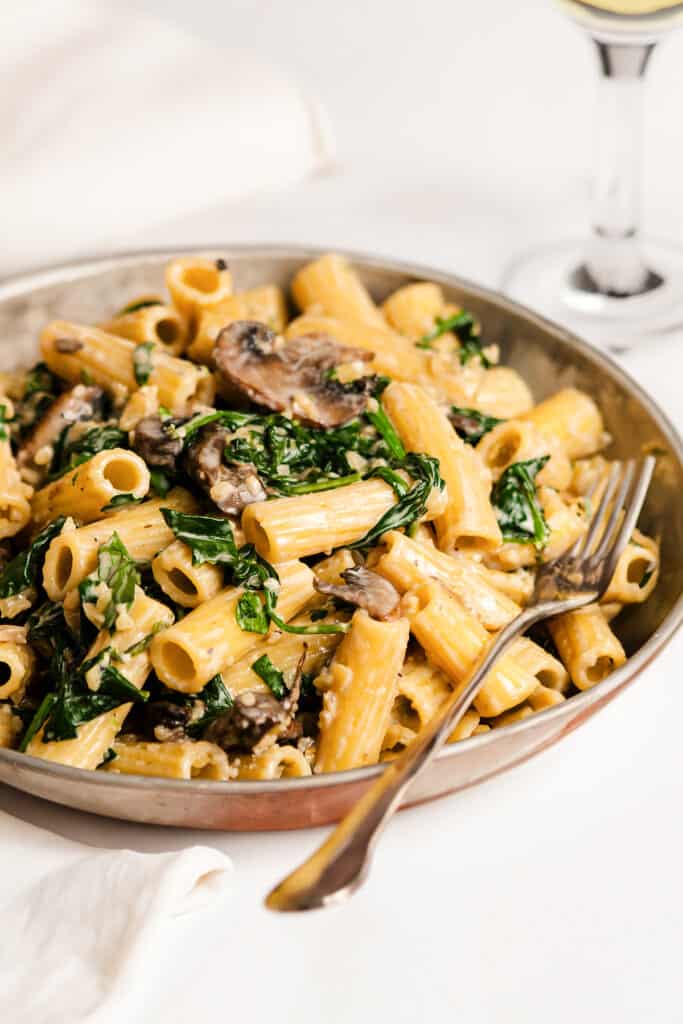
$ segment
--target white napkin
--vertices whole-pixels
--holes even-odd
[[[324,114],[315,100],[304,96],[288,76],[269,62],[250,53],[243,39],[216,39],[214,46],[126,4],[86,0],[36,0],[23,4],[0,4],[0,139],[0,209],[1,219],[0,274],[82,253],[145,246],[145,228],[260,190],[283,187],[330,165],[333,147]]]
[[[164,926],[174,917],[196,911],[223,898],[229,888],[232,862],[217,850],[196,846],[177,853],[151,854],[93,849],[58,837],[0,812],[0,1018],[8,1024],[72,1024],[116,1021],[116,1004],[144,974],[145,969],[162,955]]]

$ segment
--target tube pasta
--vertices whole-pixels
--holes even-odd
[[[489,497],[489,485],[484,468],[475,452],[458,437],[444,414],[424,390],[415,385],[394,382],[388,386],[383,396],[383,403],[405,446],[411,451],[425,452],[439,459],[440,474],[446,483],[448,499],[445,511],[434,519],[439,547],[448,550],[458,547],[476,551],[493,550],[501,544],[501,535]]]
[[[284,334],[287,340],[303,336],[319,334],[328,335],[344,346],[353,347],[372,352],[374,357],[368,365],[375,372],[400,380],[419,380],[428,368],[421,354],[408,339],[390,330],[387,325],[373,326],[360,322],[339,319],[308,312],[294,320],[288,326]]]
[[[533,400],[529,387],[519,373],[510,367],[497,366],[483,371],[479,379],[479,385],[473,400],[473,406],[488,415],[504,419],[523,416],[532,410]]]
[[[232,275],[228,268],[211,259],[190,256],[178,258],[169,262],[166,269],[166,284],[175,307],[187,321],[194,322],[202,312],[216,308],[232,294]]]
[[[163,507],[185,512],[194,512],[197,506],[196,500],[186,491],[176,488],[166,498],[147,501],[80,528],[65,529],[51,543],[46,555],[43,576],[44,587],[51,600],[60,601],[96,567],[98,548],[116,532],[133,558],[138,561],[148,561],[174,540],[174,534],[166,524],[160,511]]]
[[[436,318],[443,314],[445,301],[442,289],[433,282],[418,282],[398,289],[382,304],[382,311],[389,324],[396,330],[415,341],[430,333],[434,328]]]
[[[344,257],[337,254],[328,254],[305,266],[297,272],[292,283],[292,293],[300,309],[306,311],[314,307],[326,315],[359,322],[372,327],[386,327],[385,320],[355,271]]]
[[[330,553],[332,549],[361,539],[397,501],[392,487],[381,480],[371,479],[324,492],[253,503],[244,510],[242,522],[247,541],[253,543],[260,555],[271,562],[286,561],[320,553]],[[442,496],[434,494],[427,508],[427,518],[432,517],[441,506]]]
[[[541,487],[538,491],[538,499],[544,514],[549,530],[549,538],[541,554],[542,561],[547,562],[557,558],[566,551],[585,533],[589,523],[584,503],[581,499],[566,501],[553,488]],[[509,542],[502,545],[489,559],[491,565],[506,570],[516,569],[527,566],[533,566],[537,560],[536,548],[530,543]]]
[[[514,463],[549,455],[549,459],[537,475],[536,482],[538,486],[548,486],[560,490],[568,489],[572,476],[572,468],[569,459],[556,440],[542,436],[533,425],[523,420],[509,420],[496,426],[484,436],[477,446],[477,452],[491,472],[493,479],[498,479],[507,467]]]
[[[272,746],[266,750],[245,760],[241,760],[238,767],[238,778],[250,780],[270,780],[293,777],[303,777],[312,775],[312,769],[303,752],[291,745]]]
[[[25,641],[25,633],[22,629],[23,642],[0,641],[0,701],[10,699],[16,704],[23,694],[34,670],[35,658],[31,649]]]
[[[426,583],[413,592],[416,607],[413,611],[407,606],[411,631],[424,649],[429,659],[445,673],[456,687],[464,683],[483,651],[491,641],[484,627],[440,584]],[[519,663],[516,657],[516,643],[500,658],[489,674],[473,703],[478,713],[485,717],[494,716],[521,703],[538,685],[538,679]]]
[[[598,605],[590,605],[576,611],[564,614],[549,620],[548,627],[559,654],[567,668],[572,681],[579,690],[586,690],[600,682],[627,660],[623,647],[602,614]]]
[[[169,687],[187,693],[198,693],[212,677],[228,668],[249,651],[263,643],[262,635],[242,630],[236,619],[237,605],[244,591],[238,587],[226,587],[211,599],[193,610],[186,616],[154,639],[151,646],[151,659],[158,676]],[[294,561],[276,567],[280,580],[277,609],[280,616],[286,620],[293,617],[313,595],[313,572],[301,562]]]
[[[228,781],[235,774],[224,751],[214,744],[204,741],[156,742],[140,742],[124,738],[112,744],[115,757],[104,767],[107,772],[179,779],[208,779],[216,781]]]
[[[114,499],[122,495],[131,495],[133,499],[139,500],[146,496],[150,485],[150,473],[143,459],[134,453],[120,448],[115,448],[100,452],[84,463],[35,493],[31,503],[34,526],[40,527],[60,515],[73,516],[85,524],[117,511]]]
[[[152,570],[154,577],[161,588],[172,600],[183,607],[194,608],[214,597],[223,586],[223,571],[217,566],[209,563],[193,564],[192,553],[189,547],[181,541],[174,541],[152,560]]]
[[[43,359],[56,375],[77,384],[85,374],[118,401],[139,388],[142,383],[157,386],[159,402],[174,412],[181,412],[199,393],[205,401],[211,376],[205,368],[167,354],[159,344],[148,352],[149,374],[141,383],[136,378],[134,361],[136,349],[135,342],[91,327],[65,321],[53,321],[44,328],[40,341]]]
[[[29,523],[31,516],[31,509],[29,501],[34,489],[22,481],[8,439],[0,440],[0,539],[14,536]],[[0,402],[7,404],[7,400],[3,398]]]
[[[425,580],[431,578],[439,580],[460,599],[469,612],[489,630],[499,630],[520,612],[520,606],[489,582],[486,569],[481,563],[458,552],[448,554],[440,551],[432,545],[423,545],[396,531],[390,531],[381,539],[385,552],[375,566],[375,570],[390,580],[402,594],[421,585]]]
[[[365,611],[357,610],[353,616],[351,629],[341,643],[321,685],[324,687],[323,708],[320,718],[320,737],[315,766],[315,772],[337,771],[374,763],[378,760],[397,689],[398,675],[405,656],[409,630],[407,619],[400,619],[390,622],[379,622],[370,618]]]
[[[168,354],[175,356],[183,353],[187,340],[187,324],[176,309],[158,302],[116,317],[99,325],[99,329],[111,334],[126,338],[136,343],[151,342],[161,345]]]
[[[15,747],[22,728],[21,721],[14,713],[9,704],[0,704],[0,748],[11,749]]]
[[[561,391],[537,405],[526,415],[526,419],[534,425],[541,434],[556,438],[570,459],[577,459],[594,453],[606,445],[607,438],[601,413],[593,399],[585,393],[573,388],[568,388]]]
[[[619,605],[637,603],[647,600],[657,584],[660,564],[659,547],[657,541],[644,535],[638,530],[634,530],[631,540],[620,557],[613,577],[607,590],[600,601],[603,606],[615,602]]]
[[[278,334],[284,331],[287,318],[286,302],[282,290],[274,285],[268,285],[236,294],[225,299],[213,309],[202,312],[198,324],[196,334],[188,351],[188,356],[195,361],[210,365],[216,339],[221,330],[233,322],[239,320],[251,320],[263,323]]]

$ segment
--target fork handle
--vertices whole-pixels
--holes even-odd
[[[464,689],[453,693],[397,759],[389,763],[386,769],[312,856],[271,891],[265,904],[274,911],[299,911],[321,907],[329,903],[341,901],[358,887],[367,875],[371,856],[377,839],[396,809],[409,784],[439,751],[477,693],[493,665],[509,645],[532,624],[560,609],[567,609],[568,602],[545,602],[526,609],[501,630],[483,655]]]

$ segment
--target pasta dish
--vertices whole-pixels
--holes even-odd
[[[518,614],[533,593],[535,566],[559,556],[581,537],[608,481],[608,435],[594,398],[570,386],[536,403],[520,374],[503,365],[472,313],[448,301],[438,283],[406,283],[378,305],[346,259],[331,253],[299,268],[288,295],[272,283],[239,291],[224,260],[176,258],[166,266],[167,295],[143,294],[97,325],[53,320],[40,334],[40,361],[30,369],[0,375],[0,746],[82,769],[183,779],[260,780],[340,771],[387,761],[409,744],[453,690],[462,686],[494,634]],[[598,683],[627,659],[612,622],[625,605],[646,601],[658,582],[659,542],[635,530],[601,602],[558,617],[517,641],[496,665],[449,740],[454,743],[543,711]]]

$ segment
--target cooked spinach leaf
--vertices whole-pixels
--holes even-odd
[[[273,663],[267,654],[263,654],[252,664],[251,668],[266,684],[277,699],[282,700],[288,691],[284,681],[284,674]]]
[[[154,369],[153,364],[152,355],[156,346],[154,342],[143,342],[135,346],[133,353],[133,365],[135,380],[139,386],[143,386],[147,384]]]
[[[231,524],[226,518],[217,516],[185,514],[169,508],[162,508],[161,512],[166,523],[178,539],[187,544],[191,548],[193,565],[198,565],[206,562],[213,563],[234,564],[238,556],[238,552]]]
[[[457,434],[468,444],[475,445],[481,440],[483,436],[505,420],[489,416],[475,409],[464,408],[453,405],[450,410],[449,419]]]
[[[115,318],[119,318],[146,308],[162,305],[161,299],[156,298],[149,298],[145,299],[135,300],[125,306],[115,314]]]
[[[56,693],[48,693],[44,697],[29,724],[20,743],[19,750],[25,753],[31,741],[44,725],[48,718],[57,699]]]
[[[446,318],[436,317],[434,329],[416,342],[417,347],[424,349],[430,349],[435,341],[446,333],[454,332],[460,343],[458,353],[461,365],[466,365],[473,357],[479,357],[484,368],[488,368],[492,365],[483,350],[479,336],[475,333],[478,325],[470,312],[462,311]]]
[[[107,750],[103,756],[102,760],[97,767],[99,768],[104,766],[117,758],[117,754],[115,750],[111,747],[107,749]]]
[[[7,416],[7,406],[4,404],[0,404],[0,440],[7,440],[9,436],[7,426],[8,421]]]
[[[532,543],[539,552],[546,545],[550,532],[544,514],[536,495],[535,477],[549,459],[547,455],[542,457],[512,464],[503,473],[492,490],[491,498],[501,530],[504,541]]]
[[[60,516],[38,533],[31,544],[11,560],[0,576],[0,598],[6,598],[38,585],[43,566],[45,555],[51,542],[60,532],[66,520],[64,516]]]
[[[150,483],[152,488],[159,497],[166,497],[173,486],[173,481],[170,474],[160,469],[151,468],[150,471]]]
[[[108,630],[112,629],[121,608],[129,608],[134,601],[136,585],[141,581],[134,562],[117,533],[115,531],[109,540],[101,545],[98,552],[98,562],[96,570],[84,579],[78,586],[82,604],[95,604],[103,593],[107,594],[108,600],[103,613],[103,627]]]
[[[224,682],[221,675],[217,674],[209,680],[201,691],[193,696],[194,701],[201,701],[204,709],[200,717],[196,718],[187,725],[186,731],[189,736],[195,738],[201,735],[210,723],[233,705],[233,699]]]
[[[120,493],[122,494],[115,495],[107,505],[103,506],[102,511],[106,511],[134,504],[141,503],[144,499],[144,497],[138,497],[131,493]]]
[[[385,532],[393,529],[410,528],[412,524],[425,514],[428,499],[433,488],[442,491],[445,485],[439,473],[439,463],[437,459],[423,454],[409,453],[401,465],[413,479],[413,484],[398,500],[362,538],[355,542],[346,546],[351,549],[359,549],[373,546]],[[387,474],[380,469],[372,471],[368,476],[380,476],[387,480]]]
[[[138,690],[113,664],[104,665],[101,670],[99,690],[91,691],[85,683],[85,674],[98,661],[97,657],[89,660],[76,670],[69,657],[62,656],[57,666],[57,691],[47,719],[43,735],[43,742],[76,738],[78,726],[125,703],[145,702],[149,695],[146,690]]]
[[[240,598],[237,605],[235,615],[237,623],[243,631],[252,632],[263,635],[267,633],[269,626],[269,618],[265,606],[257,592],[247,591]]]

